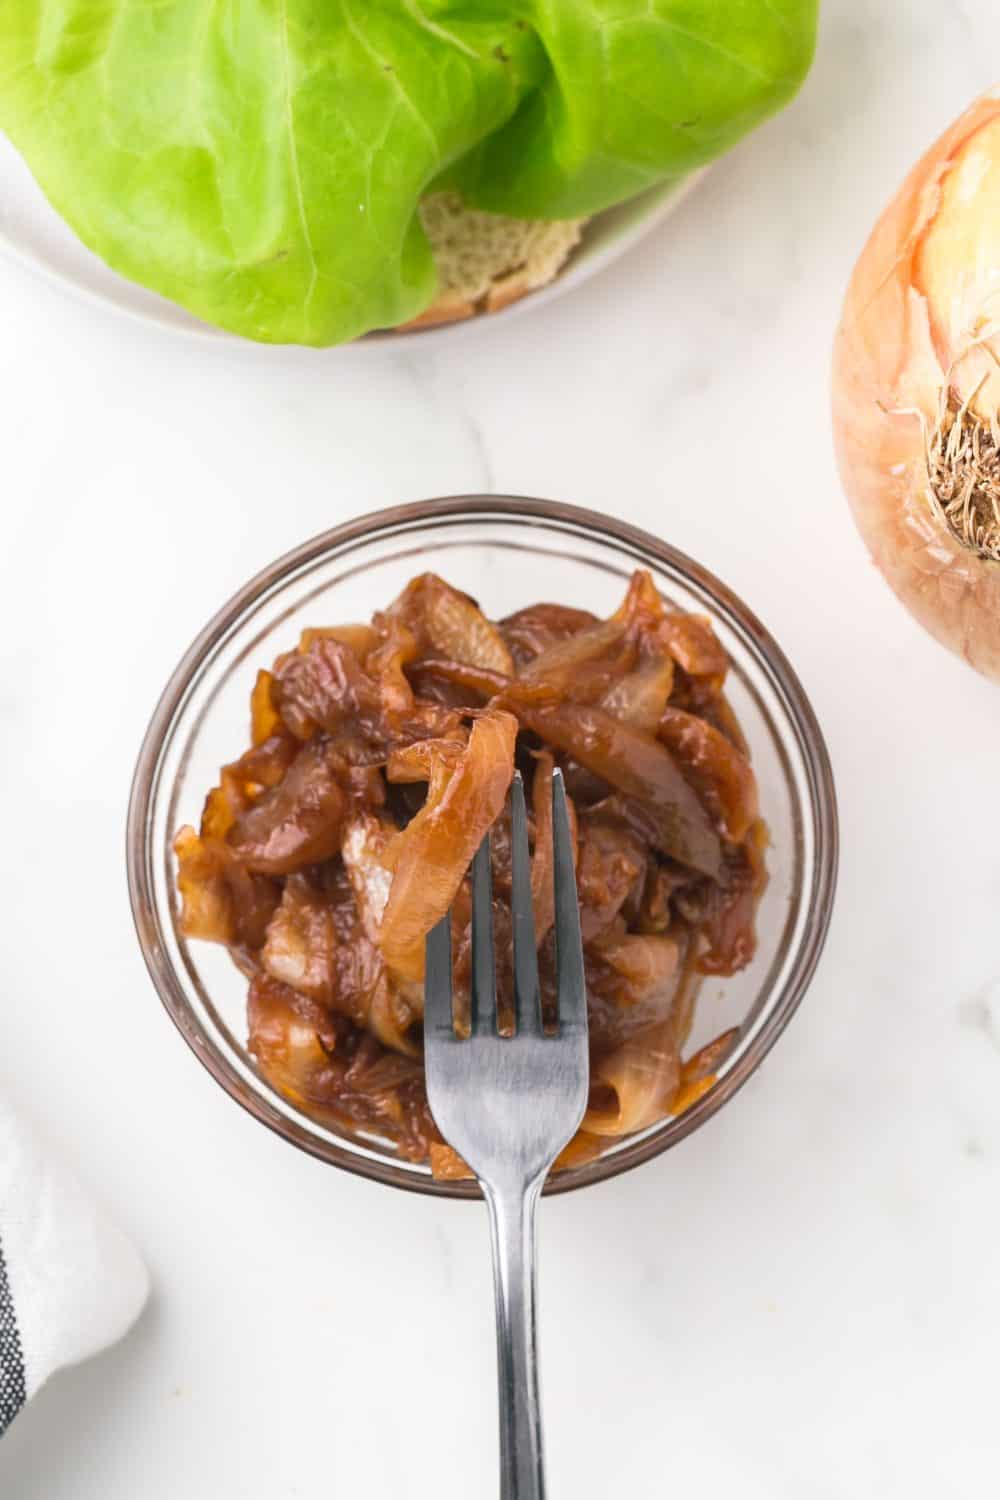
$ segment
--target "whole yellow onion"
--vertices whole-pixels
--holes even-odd
[[[985,674],[1000,681],[1000,90],[979,99],[919,161],[879,220],[853,272],[836,340],[833,379],[834,424],[839,469],[859,528],[879,568],[906,607],[939,640]]]

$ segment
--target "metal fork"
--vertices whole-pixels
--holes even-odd
[[[489,835],[473,858],[471,1036],[460,1040],[453,1026],[450,915],[446,915],[427,936],[424,1033],[427,1092],[431,1110],[441,1133],[475,1173],[488,1206],[491,1226],[496,1304],[500,1416],[501,1500],[543,1500],[545,1492],[537,1367],[535,1303],[535,1208],[551,1163],[576,1132],[586,1108],[589,1074],[584,966],[566,794],[560,771],[553,777],[553,837],[558,996],[558,1034],[543,1032],[533,916],[524,787],[517,773],[511,791],[515,1036],[498,1034]]]

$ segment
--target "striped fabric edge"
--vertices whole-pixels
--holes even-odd
[[[0,1437],[26,1401],[26,1381],[22,1347],[16,1315],[11,1294],[2,1243],[0,1239]]]

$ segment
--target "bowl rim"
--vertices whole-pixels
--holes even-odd
[[[552,1195],[592,1185],[633,1169],[687,1138],[726,1104],[757,1070],[795,1014],[822,955],[832,916],[839,861],[839,826],[835,785],[828,749],[813,708],[787,656],[760,620],[726,584],[683,552],[630,522],[565,502],[515,495],[469,494],[414,501],[369,512],[317,534],[260,570],[212,616],[185,652],[158,699],[139,750],[130,792],[126,829],[126,865],[133,924],[148,973],[166,1011],[197,1058],[221,1087],[256,1119],[290,1143],[325,1162],[385,1184],[437,1197],[476,1199],[480,1195],[475,1181],[446,1181],[414,1173],[388,1159],[330,1143],[273,1109],[233,1071],[223,1055],[197,1042],[203,1030],[191,1019],[190,1007],[170,958],[163,952],[152,871],[153,846],[148,836],[162,762],[190,687],[199,668],[254,604],[303,568],[354,544],[407,531],[492,517],[616,544],[683,574],[707,593],[764,664],[782,696],[807,775],[815,848],[815,876],[795,962],[777,1002],[767,1011],[745,1051],[702,1097],[682,1113],[610,1154],[562,1171],[547,1180],[544,1191]]]

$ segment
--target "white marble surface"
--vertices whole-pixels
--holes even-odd
[[[493,1338],[485,1223],[476,1207],[421,1201],[339,1175],[285,1146],[236,1108],[197,1066],[160,1011],[132,938],[121,852],[132,759],[158,690],[195,629],[248,574],[300,539],[352,513],[406,498],[484,488],[560,496],[631,517],[701,558],[746,596],[785,644],[815,701],[838,773],[844,847],[839,901],[826,957],[798,1018],[757,1079],[697,1139],[622,1180],[545,1206],[542,1217],[544,1380],[553,1497],[681,1493],[752,1500],[963,1500],[992,1491],[1000,1460],[995,1354],[1000,1310],[1000,974],[995,786],[999,696],[913,627],[868,564],[837,489],[827,417],[827,356],[843,283],[876,211],[913,157],[994,74],[999,28],[994,0],[827,0],[817,67],[799,101],[723,163],[654,238],[597,281],[532,315],[431,347],[312,355],[196,345],[95,311],[0,263],[0,398],[3,402],[4,542],[0,581],[3,987],[0,1080],[57,1138],[145,1251],[155,1279],[154,1302],[133,1336],[114,1352],[55,1381],[0,1445],[0,1493],[8,1500],[466,1499],[495,1493]]]

